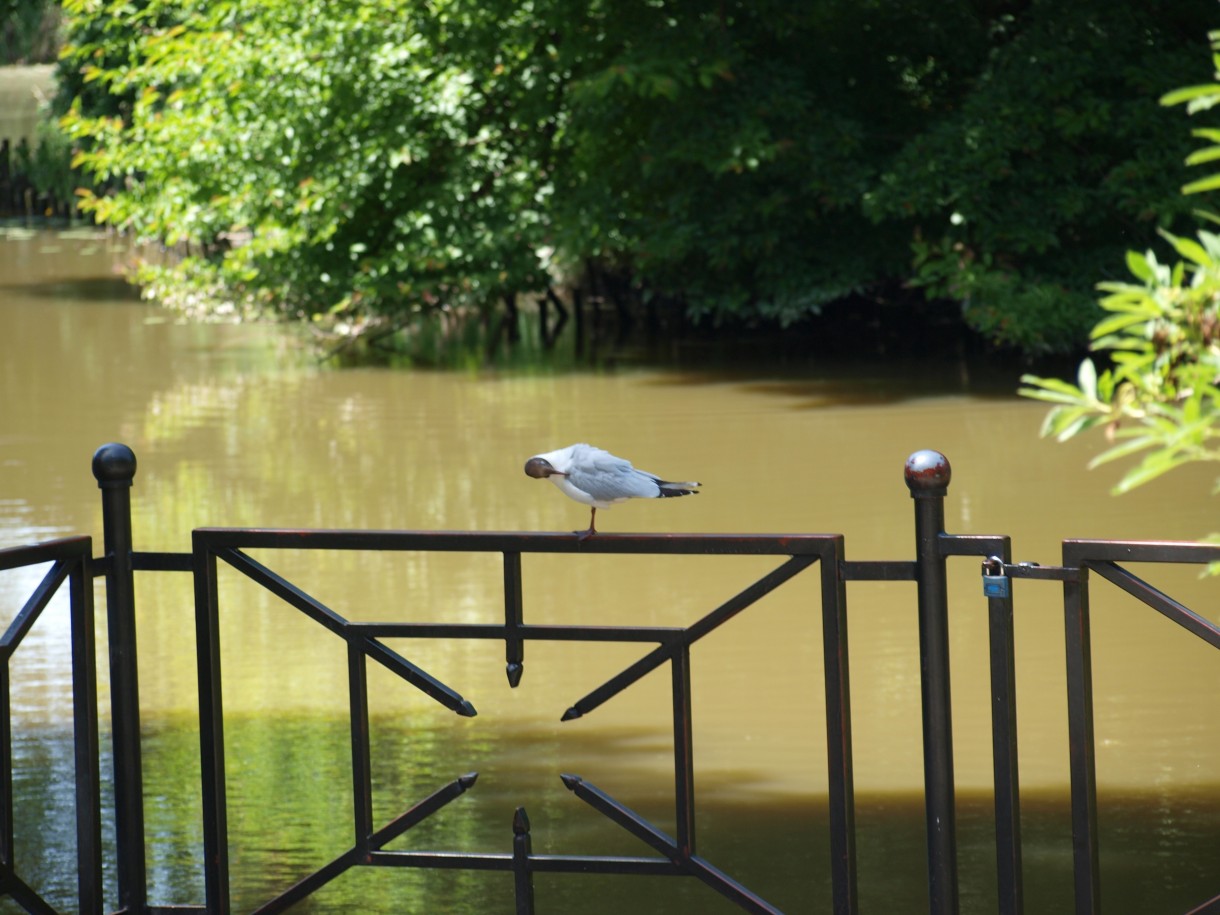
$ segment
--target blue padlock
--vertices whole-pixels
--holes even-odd
[[[1011,598],[1011,579],[1004,574],[1004,562],[997,557],[991,557],[983,562],[983,593],[986,598]]]

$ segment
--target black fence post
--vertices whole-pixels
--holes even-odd
[[[1063,584],[1071,799],[1075,912],[1079,915],[1096,915],[1101,912],[1096,768],[1094,724],[1089,585],[1089,570],[1086,557],[1079,546],[1069,541],[1063,545],[1064,566],[1079,569],[1076,578],[1065,579]]]
[[[197,528],[192,534],[192,559],[194,583],[197,663],[199,690],[200,756],[203,812],[204,878],[206,905],[209,915],[226,915],[230,912],[228,840],[220,640],[216,555],[205,536]]]
[[[944,531],[944,501],[952,472],[948,460],[939,452],[926,450],[913,453],[906,462],[904,476],[915,505],[917,588],[920,643],[922,707],[929,890],[929,911],[939,915],[959,912],[958,898],[953,758],[952,743],[946,564],[940,541]]]
[[[83,915],[100,915],[104,912],[101,828],[101,795],[96,684],[93,589],[90,563],[92,548],[91,542],[84,547],[84,556],[70,578],[70,616],[72,663],[75,773],[76,785],[76,825],[79,912]]]
[[[821,557],[822,629],[828,760],[828,811],[830,834],[833,911],[838,915],[854,915],[858,910],[858,895],[850,691],[846,589],[842,568],[844,560],[844,538],[839,534]]]
[[[93,455],[92,468],[102,494],[107,612],[109,640],[113,762],[118,895],[121,908],[128,912],[143,912],[147,905],[138,677],[135,616],[132,533],[130,491],[136,470],[136,457],[127,445],[112,443],[101,446]]]
[[[515,912],[519,915],[534,915],[534,893],[530,860],[532,853],[532,844],[529,819],[524,807],[518,807],[514,814],[512,826],[514,835],[513,842],[512,868],[514,876],[515,896]]]

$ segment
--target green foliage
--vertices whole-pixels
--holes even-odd
[[[966,321],[992,339],[1034,353],[1073,351],[1098,317],[1095,305],[1078,285],[1080,275],[1099,275],[1121,256],[1123,237],[1139,237],[1158,227],[1169,228],[1190,209],[1177,192],[1180,162],[1188,149],[1170,114],[1155,104],[1158,95],[1191,79],[1197,63],[1188,43],[1200,41],[1215,12],[1214,3],[1159,0],[1138,5],[1097,0],[1036,0],[994,20],[990,55],[955,104],[933,112],[928,127],[912,137],[886,167],[875,190],[868,192],[865,206],[877,221],[906,218],[916,226],[916,284],[963,302]]]
[[[1097,308],[1092,298],[1063,281],[1039,275],[1024,276],[1015,269],[998,267],[995,257],[988,253],[978,254],[963,242],[945,239],[935,244],[918,238],[912,244],[915,274],[912,282],[933,297],[960,301],[966,323],[990,339],[1009,346],[1016,346],[1028,355],[1043,355],[1061,351],[1077,340],[1085,339],[1097,315]]]
[[[1185,103],[1188,114],[1208,111],[1220,102],[1220,82],[1212,82],[1181,88],[1165,94],[1160,103],[1169,106]],[[1210,145],[1201,148],[1190,154],[1185,161],[1189,165],[1208,164],[1220,160],[1220,130],[1213,128],[1200,128],[1191,132],[1193,136],[1209,141]],[[1182,186],[1182,194],[1200,193],[1220,188],[1220,173],[1214,173]],[[1213,32],[1209,34],[1213,49],[1212,60],[1215,78],[1220,79],[1220,32]],[[1214,216],[1205,213],[1199,214],[1213,221],[1218,221]]]
[[[1099,303],[1108,315],[1092,329],[1093,349],[1109,352],[1112,364],[1099,373],[1090,359],[1082,362],[1076,383],[1027,375],[1022,395],[1056,404],[1044,421],[1043,433],[1063,441],[1091,428],[1103,426],[1112,445],[1091,462],[1095,466],[1143,452],[1142,460],[1126,473],[1114,491],[1123,493],[1189,461],[1220,461],[1220,236],[1201,230],[1195,240],[1164,234],[1182,259],[1172,265],[1160,263],[1153,252],[1128,254],[1127,264],[1137,283],[1106,282],[1098,287],[1107,293]]]
[[[580,61],[568,91],[562,169],[558,172],[554,208],[558,249],[580,258],[595,257],[626,268],[657,292],[683,299],[693,314],[745,313],[786,323],[902,270],[904,240],[888,226],[878,232],[862,216],[858,203],[885,153],[885,145],[868,143],[869,119],[878,117],[889,72],[874,76],[875,58],[858,55],[858,29],[876,27],[878,42],[891,38],[903,43],[898,13],[833,4],[831,10],[775,0],[710,5],[689,1],[645,5],[607,2],[601,19],[576,35],[585,41],[578,51],[565,43],[562,53]],[[894,123],[915,121],[905,102],[888,100],[886,116]],[[867,80],[873,92],[853,91],[856,80]],[[923,3],[902,12],[913,20]]]
[[[1113,260],[1121,234],[1169,223],[1182,210],[1172,164],[1186,154],[1167,141],[1160,109],[1141,101],[1185,80],[1182,45],[1202,35],[1211,0],[978,3],[971,0],[842,0],[804,5],[781,0],[594,0],[430,0],[66,0],[70,32],[61,75],[78,162],[100,185],[82,203],[101,221],[189,250],[192,256],[143,275],[163,290],[272,310],[338,329],[377,333],[457,310],[485,317],[504,298],[540,292],[552,281],[611,275],[642,300],[696,317],[730,316],[784,324],[905,281],[962,302],[966,319],[992,339],[1036,353],[1071,349],[1096,316],[1073,279]]]
[[[72,201],[79,177],[71,168],[73,156],[70,140],[53,119],[40,120],[37,126],[37,143],[34,147],[24,141],[15,149],[16,172],[27,177],[40,193],[50,194],[56,201]]]
[[[1099,373],[1090,359],[1081,364],[1076,384],[1058,379],[1024,376],[1023,395],[1055,404],[1043,424],[1043,434],[1066,440],[1090,428],[1103,427],[1112,445],[1092,461],[1093,466],[1134,455],[1143,456],[1123,477],[1114,491],[1123,493],[1186,463],[1220,461],[1220,235],[1201,229],[1193,239],[1161,232],[1179,259],[1163,264],[1152,251],[1127,253],[1126,265],[1136,282],[1103,282],[1097,287],[1107,294],[1099,302],[1107,316],[1092,329],[1093,349],[1109,353],[1111,365]],[[1170,92],[1161,99],[1167,105],[1189,102],[1191,112],[1207,110],[1220,100],[1220,83]],[[1190,194],[1220,185],[1214,177],[1189,183],[1182,191]],[[1220,155],[1213,146],[1189,157],[1192,163],[1214,162]],[[1214,141],[1214,131],[1201,130],[1194,134]],[[1220,79],[1220,53],[1213,58]],[[1199,214],[1212,221],[1220,221],[1210,214]]]
[[[76,105],[63,120],[70,132],[91,142],[77,161],[101,180],[124,182],[124,191],[102,197],[86,193],[82,205],[100,220],[171,245],[185,243],[206,252],[172,267],[176,280],[190,280],[199,288],[221,287],[258,304],[314,320],[339,313],[384,314],[489,300],[504,289],[536,288],[541,282],[537,207],[545,192],[523,151],[534,142],[531,124],[514,130],[493,116],[497,87],[493,59],[477,74],[447,51],[454,4],[436,4],[431,11],[380,0],[353,2],[189,2],[110,5],[111,17],[128,16],[130,24],[178,21],[143,31],[134,38],[134,62],[124,67],[85,67],[85,78],[134,97],[129,116],[89,116]],[[68,49],[71,56],[88,61],[95,49],[85,46]]]

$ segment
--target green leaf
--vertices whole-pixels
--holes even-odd
[[[1126,474],[1112,490],[1116,494],[1123,494],[1148,483],[1173,469],[1189,462],[1186,458],[1179,457],[1163,451],[1158,451],[1149,455],[1138,465]]]
[[[1069,423],[1062,423],[1056,434],[1056,441],[1064,442],[1080,433],[1096,426],[1104,421],[1104,417],[1093,415],[1082,415],[1075,418]]]
[[[1177,89],[1165,94],[1160,98],[1159,103],[1164,106],[1172,106],[1184,102],[1211,95],[1220,95],[1220,84],[1210,83],[1190,86]]]
[[[1096,400],[1097,392],[1097,374],[1096,369],[1091,359],[1086,359],[1081,362],[1078,371],[1078,382],[1079,388],[1090,400]]]
[[[1098,323],[1091,332],[1090,336],[1096,340],[1099,346],[1105,337],[1132,326],[1145,323],[1151,316],[1144,314],[1134,313],[1124,313],[1111,316]]]
[[[1154,273],[1145,256],[1137,252],[1128,250],[1126,254],[1126,261],[1129,271],[1135,276],[1146,283],[1151,283],[1154,278]]]
[[[1019,388],[1018,394],[1027,398],[1049,403],[1071,406],[1078,406],[1085,402],[1083,397],[1079,395],[1075,396],[1068,394],[1034,388]]]
[[[1211,146],[1196,151],[1187,156],[1185,160],[1186,165],[1191,166],[1214,161],[1220,159],[1220,146]]]
[[[1045,402],[1073,407],[1085,406],[1090,403],[1089,398],[1081,391],[1073,385],[1054,379],[1034,379],[1030,376],[1025,376],[1022,380],[1037,386],[1018,388],[1018,395]]]
[[[1182,194],[1191,194],[1214,190],[1220,187],[1220,174],[1218,174],[1186,184],[1181,189]]]
[[[1175,236],[1161,229],[1160,234],[1169,241],[1180,255],[1200,266],[1208,266],[1213,262],[1202,245],[1192,239]]]
[[[1088,465],[1089,469],[1094,469],[1102,465],[1127,456],[1142,450],[1158,445],[1160,440],[1153,436],[1143,435],[1112,447],[1093,458]]]

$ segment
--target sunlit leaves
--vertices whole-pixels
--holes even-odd
[[[1104,426],[1111,445],[1090,462],[1093,467],[1121,459],[1140,457],[1115,486],[1115,493],[1127,492],[1187,463],[1220,461],[1220,236],[1201,230],[1195,239],[1162,233],[1182,260],[1170,265],[1159,262],[1153,251],[1127,254],[1127,267],[1139,283],[1102,283],[1101,307],[1109,314],[1093,329],[1093,349],[1111,353],[1110,366],[1098,374],[1092,359],[1082,362],[1076,382],[1026,375],[1021,395],[1053,404],[1043,423],[1042,434],[1063,441],[1093,427]]]
[[[1161,97],[1161,104],[1168,106],[1186,103],[1187,111],[1191,114],[1209,110],[1220,102],[1220,83],[1213,82],[1185,87],[1167,93]],[[1212,128],[1203,128],[1192,131],[1192,136],[1209,141],[1213,144],[1198,150],[1188,156],[1186,160],[1188,165],[1204,164],[1220,160],[1220,130]],[[1186,184],[1182,188],[1183,194],[1195,194],[1220,189],[1220,173],[1209,175]],[[1216,77],[1220,79],[1220,31],[1208,33],[1214,50],[1213,59]]]
[[[100,218],[161,242],[187,242],[206,254],[179,264],[178,279],[210,288],[227,284],[288,314],[327,314],[338,303],[382,313],[428,304],[494,301],[501,290],[541,288],[537,201],[545,198],[546,175],[528,163],[538,160],[538,125],[523,122],[506,130],[507,100],[489,97],[477,78],[490,33],[471,43],[458,35],[475,27],[457,2],[437,2],[432,9],[385,0],[359,0],[338,4],[312,0],[180,0],[76,10],[78,17],[108,16],[103,32],[119,33],[132,50],[100,74],[114,92],[137,90],[123,119],[70,114],[64,124],[88,145],[78,161],[97,177],[124,179],[110,195],[85,197],[85,205]],[[172,15],[169,23],[148,18],[153,6]],[[100,21],[76,21],[76,30],[86,32]],[[91,60],[94,51],[82,45],[72,53]]]

